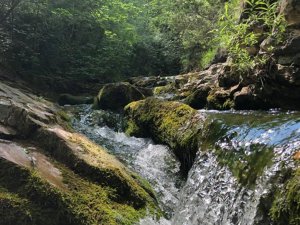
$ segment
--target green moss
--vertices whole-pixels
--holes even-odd
[[[3,188],[0,187],[0,212],[1,224],[10,225],[26,225],[35,224],[34,217],[33,213],[34,213],[33,207],[28,200],[20,198],[18,195],[9,193],[8,191]]]
[[[132,173],[132,176],[139,184],[153,199],[157,201],[157,199],[156,194],[154,190],[150,184],[147,180],[141,177],[137,174],[136,173]]]
[[[279,189],[275,197],[275,201],[273,203],[270,213],[272,219],[276,225],[287,225],[285,224],[294,225],[300,225],[300,169],[298,168],[294,173],[292,177],[286,181],[282,188]]]
[[[233,109],[235,105],[234,101],[231,99],[227,99],[223,105],[223,109]]]
[[[197,117],[197,111],[193,109],[189,106],[182,103],[171,101],[164,101],[152,98],[147,99],[142,101],[130,103],[125,109],[128,120],[128,124],[126,132],[131,135],[142,136],[150,136],[159,142],[169,145],[171,149],[173,149],[175,153],[181,162],[183,170],[187,171],[192,164],[193,160],[198,149],[198,143],[199,133],[201,129],[202,122],[201,118]]]
[[[141,136],[147,136],[143,134],[142,135],[143,131],[131,120],[129,120],[128,122],[127,120],[126,131],[124,132],[128,135],[137,136],[143,137]]]
[[[57,110],[57,114],[63,121],[67,122],[71,122],[71,119],[69,115],[63,110],[59,110],[58,112]]]
[[[72,123],[72,119],[71,118],[68,114],[68,113],[63,110],[58,110],[56,113],[57,117],[56,117],[57,122],[67,130],[70,131],[74,131],[74,130],[71,123]]]
[[[234,103],[232,99],[230,99],[229,93],[223,90],[220,91],[216,90],[212,90],[209,94],[207,98],[207,100],[208,108],[220,110],[225,110],[230,109],[234,107]]]
[[[177,90],[174,85],[175,84],[168,84],[168,85],[156,87],[154,88],[153,93],[155,95],[159,95],[169,93],[173,93],[177,91]]]
[[[21,167],[3,159],[0,159],[0,211],[1,223],[3,218],[7,225],[11,224],[50,225],[97,225],[101,224],[106,225],[128,225],[136,223],[141,218],[145,216],[148,212],[159,216],[161,214],[155,202],[148,196],[148,201],[144,207],[136,208],[130,203],[120,202],[115,189],[89,181],[79,176],[58,162],[53,161],[56,167],[61,171],[65,188],[56,188],[38,176],[35,171]],[[18,214],[23,222],[15,223]]]

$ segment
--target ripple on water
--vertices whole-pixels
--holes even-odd
[[[118,124],[115,124],[115,127],[109,127],[101,123],[94,123],[95,119],[92,119],[100,115],[106,115],[106,114],[92,110],[86,106],[74,106],[66,108],[76,115],[73,121],[73,125],[76,130],[83,133],[99,144],[105,147],[113,154],[117,156],[120,160],[124,162],[132,169],[140,174],[141,176],[149,181],[156,192],[161,206],[166,213],[167,217],[171,217],[178,203],[178,194],[183,182],[180,173],[180,164],[173,153],[167,146],[154,144],[152,140],[143,138],[130,137],[116,128],[122,127]],[[102,121],[99,117],[96,121]],[[148,224],[152,220],[149,218]],[[118,117],[115,114],[111,116]]]
[[[158,194],[161,205],[167,212],[169,220],[163,218],[159,221],[149,218],[142,219],[139,224],[146,225],[252,225],[258,222],[258,209],[261,198],[269,193],[272,186],[270,180],[282,170],[282,166],[293,167],[292,156],[299,147],[300,141],[300,121],[298,112],[286,112],[272,111],[267,113],[250,111],[232,112],[201,111],[217,122],[217,136],[212,138],[213,143],[200,151],[189,173],[186,184],[182,187],[182,180],[179,175],[179,164],[172,153],[166,146],[154,144],[151,140],[131,137],[126,136],[123,132],[119,132],[102,124],[91,123],[94,112],[84,107],[77,112],[78,117],[74,122],[75,128],[101,145],[105,146],[129,166],[138,172],[150,182]],[[261,156],[272,163],[265,163],[261,170],[253,180],[255,186],[246,186],[241,184],[232,169],[232,165],[226,163],[242,162],[247,166],[251,166],[251,162],[261,158]],[[219,155],[230,153],[225,162],[221,165]],[[271,150],[271,154],[261,155],[265,150]],[[218,148],[220,153],[214,153]]]

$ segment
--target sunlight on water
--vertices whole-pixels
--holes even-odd
[[[120,127],[120,120],[111,128],[103,124],[101,119],[100,122],[102,124],[98,125],[100,119],[96,117],[103,115],[99,113],[101,111],[92,111],[88,106],[67,107],[67,109],[76,115],[73,124],[75,129],[85,134],[90,138],[99,144],[105,147],[113,154],[117,156],[120,160],[124,162],[132,169],[148,180],[152,185],[158,196],[162,208],[166,211],[167,217],[171,216],[178,202],[178,197],[179,189],[182,185],[182,180],[180,176],[180,165],[171,151],[167,146],[155,144],[149,139],[130,137],[116,128]]]
[[[183,187],[179,172],[179,164],[171,151],[165,146],[155,144],[149,139],[129,137],[121,131],[120,117],[112,114],[118,124],[108,127],[106,121],[112,124],[107,118],[111,117],[106,115],[106,119],[101,118],[105,113],[100,111],[96,112],[85,106],[70,108],[77,118],[73,121],[75,129],[85,134],[101,145],[106,147],[130,167],[151,183],[158,195],[162,208],[166,211],[168,220],[163,218],[158,221],[149,217],[141,220],[139,225],[247,225],[272,224],[261,209],[261,205],[267,200],[273,188],[283,169],[295,167],[292,157],[295,152],[299,150],[300,142],[300,118],[298,114],[293,112],[282,113],[277,111],[263,112],[255,112],[251,111],[237,112],[228,111],[224,112],[202,110],[198,112],[206,115],[213,125],[210,131],[211,145],[205,145],[198,153],[194,164],[189,173],[186,183]]]

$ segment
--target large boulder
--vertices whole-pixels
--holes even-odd
[[[153,192],[139,176],[128,169],[105,149],[97,145],[84,136],[69,129],[58,113],[59,109],[49,102],[30,94],[0,83],[0,133],[1,137],[0,144],[0,212],[1,224],[62,225],[84,225],[105,224],[109,225],[122,224],[133,224],[148,213],[160,214]]]
[[[289,26],[295,26],[300,25],[300,4],[299,0],[282,0],[281,3],[280,8],[280,12],[284,15],[287,22]]]
[[[198,148],[198,141],[203,124],[204,118],[195,110],[185,104],[173,101],[165,101],[153,98],[147,98],[147,99],[135,102],[133,102],[126,106],[125,110],[128,120],[127,128],[126,132],[130,135],[138,136],[151,137],[157,141],[168,145],[173,150],[180,161],[183,171],[187,172],[192,165]]]
[[[210,90],[211,92],[211,87],[208,85],[203,85],[199,87],[197,87],[199,88],[195,91],[184,100],[184,104],[185,103],[195,109],[200,109],[204,108],[207,104],[207,98],[209,94]]]
[[[207,99],[207,107],[210,109],[227,110],[233,108],[234,106],[233,102],[230,95],[230,91],[229,90],[225,90],[222,88],[215,88],[210,91],[208,96]]]
[[[280,46],[276,49],[275,54],[276,58],[278,59],[278,63],[284,65],[290,66],[291,65],[296,66],[300,66],[300,53],[299,55],[300,47],[300,34],[293,32],[291,32],[289,36],[282,46]]]
[[[242,110],[247,110],[264,109],[268,109],[269,105],[269,104],[261,99],[259,95],[256,94],[253,86],[249,85],[249,86],[244,87],[239,91],[234,93],[234,103],[235,109]]]
[[[102,109],[106,110],[119,111],[123,110],[124,107],[131,102],[143,99],[144,95],[134,86],[130,84],[125,82],[120,82],[122,83],[113,83],[105,85],[100,91],[97,97],[95,105],[95,108]]]

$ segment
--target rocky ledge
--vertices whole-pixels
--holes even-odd
[[[154,193],[145,181],[128,169],[114,157],[108,154],[106,150],[92,142],[84,136],[74,132],[68,125],[67,116],[55,106],[49,102],[31,94],[0,83],[0,210],[1,224],[43,225],[52,224],[82,224],[86,225],[99,224],[132,224],[148,213],[160,215],[160,211],[157,206]]]

